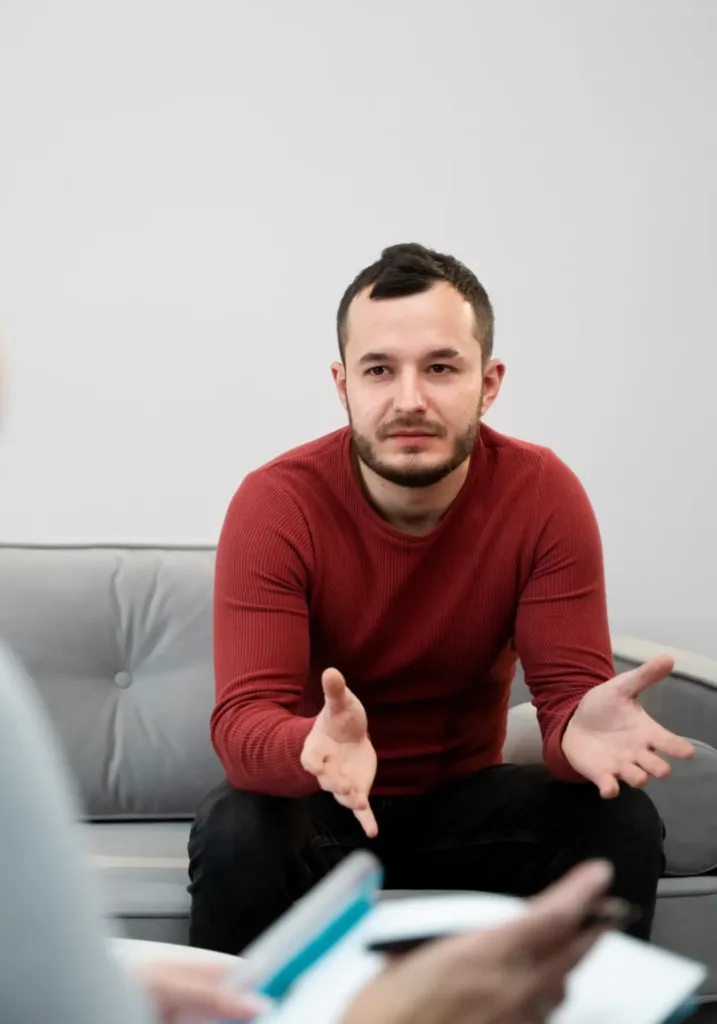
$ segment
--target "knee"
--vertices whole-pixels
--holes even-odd
[[[646,792],[621,783],[619,795],[611,799],[603,799],[594,786],[572,786],[565,791],[568,796],[568,818],[579,839],[590,849],[605,850],[632,861],[639,857],[646,866],[661,863],[664,840],[664,827],[656,807]]]
[[[639,856],[645,867],[656,867],[662,873],[664,862],[663,852],[665,833],[664,825],[653,802],[646,792],[631,787],[622,782],[619,796],[613,800],[603,801],[603,809],[607,824],[613,836],[613,844],[632,860]]]
[[[201,805],[190,831],[188,848],[191,874],[192,868],[201,866],[202,873],[218,874],[233,873],[239,868],[260,863],[264,872],[270,871],[272,858],[278,855],[283,845],[281,833],[287,831],[287,824],[281,820],[287,817],[279,803],[261,795],[240,791],[225,783],[207,796]]]
[[[622,782],[620,793],[617,799],[618,811],[621,822],[631,831],[640,836],[644,842],[661,846],[664,835],[664,827],[656,807],[649,795],[643,790],[633,788]]]

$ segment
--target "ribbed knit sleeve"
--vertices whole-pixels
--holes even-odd
[[[519,601],[516,625],[516,643],[527,683],[533,696],[543,737],[545,762],[555,777],[567,781],[582,781],[566,761],[562,748],[563,733],[577,705],[588,690],[612,677],[614,672],[607,612],[601,539],[592,506],[579,480],[556,456],[546,450],[539,484],[532,497],[534,506],[531,511],[536,530],[533,566]]]
[[[247,477],[230,504],[218,544],[214,598],[214,648],[216,703],[211,718],[211,738],[230,782],[238,788],[286,797],[306,795],[319,789],[316,779],[300,767],[300,752],[314,720],[295,715],[297,706],[307,681],[310,659],[308,592],[313,551],[310,533],[296,500],[263,469]]]

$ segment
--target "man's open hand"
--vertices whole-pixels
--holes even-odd
[[[321,675],[325,703],[305,741],[301,756],[302,767],[315,776],[324,790],[330,792],[340,804],[351,809],[369,837],[374,837],[379,830],[369,803],[369,794],[376,774],[377,756],[368,736],[366,713],[361,703],[348,688],[341,672],[330,667]]]
[[[670,766],[659,754],[677,758],[690,758],[694,752],[692,745],[686,740],[668,731],[653,720],[639,704],[638,697],[641,692],[668,676],[674,667],[673,658],[659,656],[636,668],[621,674],[587,692],[576,709],[563,735],[562,748],[567,760],[578,773],[595,784],[604,798],[618,796],[620,779],[634,787],[643,787],[650,776],[660,779],[670,774]]]

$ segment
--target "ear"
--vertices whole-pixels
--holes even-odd
[[[483,416],[490,408],[497,397],[501,387],[505,374],[506,369],[504,363],[497,359],[491,359],[484,368],[483,373],[483,390],[481,408],[481,416]]]
[[[345,410],[347,409],[346,384],[346,372],[344,364],[339,361],[331,363],[331,371],[335,386],[340,400]]]

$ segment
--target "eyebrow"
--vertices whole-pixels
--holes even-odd
[[[453,359],[460,358],[460,354],[457,349],[450,347],[435,349],[426,354],[426,359],[431,361],[443,359]],[[359,359],[359,364],[390,362],[391,358],[388,353],[375,351],[366,353]]]

